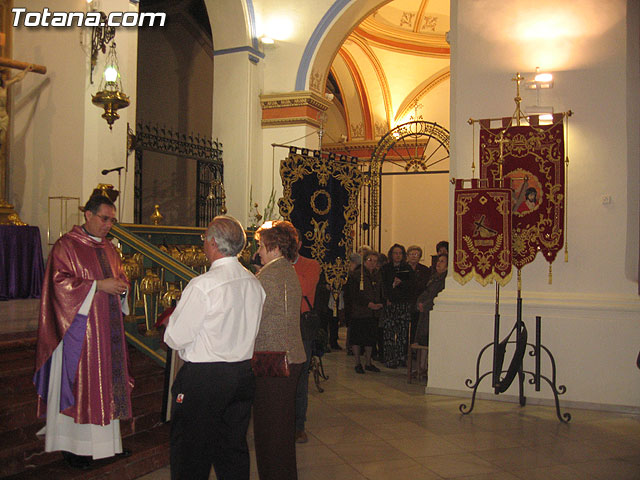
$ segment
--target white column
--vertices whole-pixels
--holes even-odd
[[[263,162],[259,146],[261,141],[259,91],[259,77],[260,66],[249,60],[249,55],[245,50],[233,53],[215,55],[214,63],[213,130],[213,135],[222,143],[224,167],[224,181],[228,213],[246,224],[249,208],[249,196],[254,170],[258,169],[258,178],[262,177],[258,168]]]

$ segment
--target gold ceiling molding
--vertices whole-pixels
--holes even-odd
[[[352,77],[354,85],[358,94],[359,102],[362,112],[363,125],[362,132],[356,132],[354,128],[349,125],[351,132],[350,137],[363,137],[366,139],[373,139],[373,125],[374,121],[371,109],[370,99],[362,73],[358,67],[357,63],[349,52],[345,49],[340,49],[339,54],[345,63]]]
[[[341,115],[345,123],[345,126],[349,125],[349,115],[346,106],[345,90],[344,89],[341,80],[338,75],[333,65],[330,69],[332,75],[337,84],[339,91],[341,95],[341,101],[338,101],[337,98],[334,98],[333,103],[337,108]],[[349,128],[347,127],[346,129],[348,140],[350,133]]]
[[[429,0],[423,0],[420,5],[420,6],[416,15],[416,20],[414,25],[413,28],[414,33],[418,33],[420,29],[420,26],[421,20],[424,16],[429,2]]]
[[[321,111],[325,111],[330,107],[330,102],[321,95],[313,91],[297,91],[297,92],[270,94],[264,94],[260,95],[261,106],[263,110],[268,109],[288,107],[309,106],[313,107]]]
[[[355,141],[331,143],[323,143],[323,151],[335,152],[340,151],[347,151],[347,152],[364,149],[369,149],[373,150],[379,142],[376,140],[358,140],[360,141]]]
[[[366,19],[352,32],[351,36],[360,36],[374,46],[401,53],[433,57],[434,58],[450,58],[450,47],[446,40],[445,35],[439,34],[416,33],[398,28],[384,25],[370,19]]]
[[[411,92],[402,103],[395,116],[394,122],[397,122],[408,114],[414,107],[415,102],[422,98],[431,90],[443,82],[450,79],[450,69],[447,67],[444,71],[440,71],[428,79]]]
[[[263,128],[287,126],[292,125],[310,125],[314,127],[319,127],[320,123],[318,119],[319,113],[328,110],[330,103],[326,98],[313,91],[301,91],[297,92],[270,94],[264,94],[260,96],[260,101],[262,109],[262,119],[261,123]]]
[[[324,86],[323,83],[323,78],[321,74],[315,69],[314,69],[310,77],[309,83],[310,89],[316,92],[321,93]]]
[[[392,104],[391,95],[387,78],[382,65],[373,51],[369,46],[362,38],[355,36],[351,37],[354,45],[356,45],[361,48],[367,58],[371,63],[375,71],[382,91],[384,104],[387,129],[389,128],[392,112]]]

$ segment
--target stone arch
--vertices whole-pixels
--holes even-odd
[[[305,47],[298,69],[296,77],[295,90],[315,90],[322,93],[332,62],[341,46],[350,33],[368,16],[375,10],[393,0],[358,0],[354,2],[347,0],[336,0],[317,25]]]
[[[254,8],[251,0],[242,1],[232,0],[204,0],[207,11],[212,32],[214,47],[214,56],[242,51],[246,51],[251,56],[258,58],[265,57],[259,50],[258,40],[256,34]]]

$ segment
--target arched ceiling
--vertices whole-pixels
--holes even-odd
[[[393,127],[408,120],[417,113],[414,105],[418,104],[417,116],[448,127],[449,63],[450,49],[445,37],[449,29],[449,0],[394,0],[376,10],[356,27],[343,43],[331,66],[330,74],[333,78],[327,82],[327,91],[339,87],[339,94],[334,99],[334,106],[330,109],[327,126],[328,144],[345,140],[351,142],[368,142],[377,140]],[[428,96],[447,96],[446,103]]]

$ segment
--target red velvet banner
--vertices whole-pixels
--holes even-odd
[[[504,128],[489,128],[481,122],[480,143],[480,177],[496,181],[500,181],[500,145],[502,145],[502,177],[510,180],[512,193],[513,265],[519,269],[533,261],[538,251],[541,251],[549,263],[553,262],[564,241],[564,217],[565,183],[563,114],[556,114],[551,125],[520,126]]]
[[[511,202],[511,190],[507,188],[479,188],[479,180],[472,180],[471,188],[463,188],[463,180],[456,180],[455,201],[453,278],[463,285],[474,278],[484,286],[493,280],[503,286],[507,284],[511,277],[512,262],[511,255]]]

